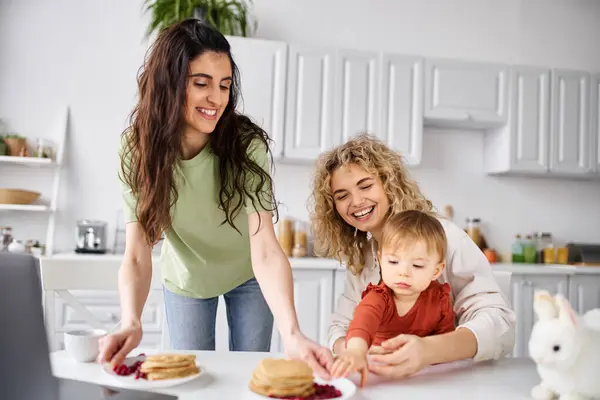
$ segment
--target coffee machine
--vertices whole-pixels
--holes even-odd
[[[107,223],[103,221],[85,220],[77,221],[77,226],[75,231],[76,237],[76,244],[75,253],[105,254],[107,250]]]

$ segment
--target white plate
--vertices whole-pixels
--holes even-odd
[[[196,365],[200,368],[200,373],[182,378],[168,379],[163,380],[149,381],[145,379],[135,379],[135,373],[128,376],[122,376],[115,373],[110,364],[106,364],[102,365],[102,370],[113,378],[118,384],[117,386],[121,388],[138,389],[150,389],[171,387],[182,384],[197,378],[205,372],[205,369],[196,360]],[[137,356],[133,357],[127,357],[124,362],[128,366],[132,366],[136,361],[145,361],[145,356]]]
[[[322,385],[332,385],[342,393],[342,396],[331,400],[343,400],[350,399],[356,392],[356,385],[351,381],[345,378],[334,379],[330,381],[324,381],[318,378],[314,378],[314,382]],[[253,400],[266,399],[275,400],[272,398],[266,397],[253,392],[248,388],[243,400]]]

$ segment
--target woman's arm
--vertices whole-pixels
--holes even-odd
[[[330,326],[328,332],[328,344],[330,349],[336,354],[341,353],[345,348],[345,337],[349,326],[358,303],[356,299],[357,295],[356,291],[359,290],[358,299],[362,291],[356,287],[359,285],[358,278],[352,274],[351,270],[346,270],[346,277],[343,292],[337,300],[334,312],[332,313]]]
[[[134,326],[141,325],[141,315],[149,292],[152,276],[152,249],[144,240],[139,224],[136,222],[126,223],[126,245],[124,257],[119,273],[119,293],[121,308],[121,322],[123,326]]]
[[[514,312],[509,306],[506,299],[494,277],[492,269],[486,257],[470,238],[464,234],[455,250],[451,260],[451,270],[448,276],[454,295],[454,310],[458,320],[457,335],[460,345],[471,347],[472,354],[465,358],[473,357],[475,361],[481,361],[500,358],[509,354],[514,346],[516,317]],[[447,346],[454,345],[450,341]],[[465,330],[470,332],[459,333]]]
[[[260,286],[266,301],[273,314],[276,325],[282,337],[287,352],[290,357],[303,359],[308,362],[316,373],[325,379],[329,378],[328,370],[333,360],[330,352],[307,338],[300,331],[294,304],[293,281],[291,267],[288,259],[283,252],[275,235],[272,219],[272,215],[269,211],[248,214],[252,266],[257,280]]]
[[[328,341],[330,349],[332,350],[334,354],[340,354],[346,347],[346,335],[354,312],[358,303],[351,298],[354,289],[352,279],[349,279],[348,275],[352,274],[347,270],[344,293],[339,298],[334,312],[332,313],[331,322],[328,333]]]
[[[128,353],[138,345],[142,337],[141,315],[149,292],[152,275],[151,247],[145,243],[139,224],[135,222],[126,224],[126,245],[125,254],[119,272],[118,284],[121,309],[121,329],[103,338],[100,343],[100,349],[99,362],[110,362],[114,364],[121,364]]]
[[[299,328],[294,303],[293,283],[291,267],[288,259],[283,252],[276,238],[272,221],[272,216],[270,212],[261,212],[248,214],[252,265],[256,278],[259,283],[264,296],[274,316],[278,329],[284,339],[299,332]]]

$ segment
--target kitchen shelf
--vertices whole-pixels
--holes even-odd
[[[41,203],[23,205],[19,204],[0,204],[0,212],[36,212],[47,215],[48,219],[46,234],[46,255],[52,255],[54,251],[54,237],[56,221],[56,213],[58,206],[61,172],[63,162],[65,145],[68,133],[70,114],[70,107],[66,105],[59,116],[59,121],[54,138],[57,143],[55,159],[31,157],[5,156],[0,156],[0,166],[5,166],[10,165],[14,166],[51,168],[54,176],[52,188],[52,194],[48,199],[47,203]]]
[[[0,211],[30,211],[43,212],[47,212],[51,211],[50,207],[46,205],[32,204],[27,205],[15,204],[0,204]]]
[[[52,159],[48,158],[29,157],[9,156],[0,156],[0,163],[5,164],[13,164],[31,166],[35,167],[44,166],[55,166],[56,164]]]

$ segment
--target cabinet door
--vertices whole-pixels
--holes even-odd
[[[511,170],[529,172],[546,172],[548,168],[548,161],[550,130],[550,70],[528,67],[514,67],[511,72],[510,90],[511,89],[509,126],[510,135]]]
[[[600,276],[589,274],[591,275],[574,275],[570,277],[569,288],[569,301],[573,309],[578,313],[582,315],[588,311],[593,309],[600,308]]]
[[[268,133],[273,141],[273,158],[280,158],[283,152],[285,99],[285,86],[287,66],[287,44],[283,42],[237,37],[227,37],[232,49],[232,55],[240,73],[241,83],[241,94],[237,111],[248,116]]]
[[[333,270],[316,270],[302,269],[293,271],[295,307],[301,331],[309,338],[323,345],[327,345],[327,332],[329,327],[330,317],[332,307],[333,287]],[[274,325],[274,330],[271,351],[280,352],[284,350],[276,327]]]
[[[571,174],[582,174],[591,172],[590,153],[589,149],[590,143],[590,74],[580,72],[563,70],[553,70],[552,75],[552,105],[550,170],[553,172]]]
[[[592,145],[590,146],[591,150],[591,154],[592,166],[597,174],[600,174],[600,75],[595,75],[592,79],[591,104],[591,119],[592,123],[591,128],[591,135]]]
[[[314,160],[324,151],[331,147],[334,141],[332,112],[333,112],[335,50],[308,47],[290,46],[288,52],[289,56],[287,86],[286,125],[284,147],[284,158],[302,160]]]
[[[512,286],[512,300],[511,302],[517,318],[516,329],[515,347],[513,352],[513,356],[518,357],[529,357],[528,346],[529,340],[536,317],[533,308],[534,295],[536,290],[548,290],[551,294],[561,293],[566,296],[568,295],[568,278],[564,275],[518,275],[513,273],[511,278]]]
[[[422,154],[423,122],[423,58],[388,54],[382,54],[382,84],[381,88],[382,96],[381,106],[382,110],[381,131],[382,139],[393,149],[401,153],[408,165],[420,165]]]
[[[430,125],[443,126],[453,126],[478,129],[489,127],[497,127],[506,124],[507,111],[508,67],[503,65],[452,60],[436,59],[426,59],[425,105],[425,122]]]
[[[335,145],[343,143],[356,134],[365,132],[376,135],[380,135],[379,125],[380,117],[379,101],[380,97],[380,56],[375,52],[346,50],[342,49],[336,51],[334,99],[335,108],[334,131],[336,135]]]

